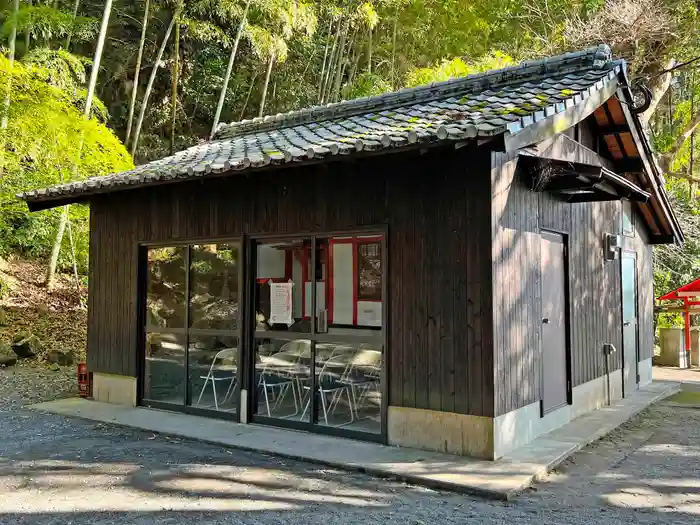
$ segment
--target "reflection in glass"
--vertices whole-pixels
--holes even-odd
[[[282,331],[302,333],[310,333],[310,305],[311,284],[309,280],[310,250],[311,244],[309,240],[283,240],[256,244],[256,258],[255,323],[257,331]]]
[[[364,242],[358,242],[357,248],[358,256],[358,266],[357,270],[358,276],[358,299],[362,300],[381,301],[382,295],[381,252],[381,245],[379,241]]]
[[[237,337],[225,335],[209,336],[196,336],[190,335],[189,344],[189,368],[190,394],[192,398],[192,405],[199,408],[233,412],[237,408],[239,350]]]
[[[147,296],[146,300],[147,316],[147,326],[166,328],[184,328],[186,296],[185,283],[185,264],[184,257],[185,249],[181,247],[168,247],[166,248],[152,248],[148,250]]]
[[[154,333],[147,333],[146,338],[146,352],[144,382],[144,397],[151,400],[169,403],[184,404],[185,388],[185,348],[184,337],[176,334]]]
[[[344,236],[317,240],[317,260],[327,253],[329,269],[317,283],[317,290],[324,290],[326,302],[322,302],[316,320],[317,334],[335,336],[332,342],[316,342],[315,362],[317,407],[317,420],[319,425],[334,426],[356,431],[378,433],[381,429],[381,382],[383,362],[383,346],[380,342],[382,333],[382,264],[381,237]],[[347,342],[336,343],[337,335],[342,342],[347,335]]]
[[[239,280],[240,246],[236,244],[210,244],[192,246],[190,254],[190,327],[200,329],[236,330],[238,326],[239,310]]]
[[[260,339],[255,342],[256,346],[255,351],[255,378],[257,389],[257,413],[264,416],[277,418],[298,419],[302,418],[302,412],[301,408],[305,400],[305,392],[308,392],[310,380],[311,341],[306,339],[288,340],[280,340]],[[309,415],[308,410],[305,415],[307,422]]]

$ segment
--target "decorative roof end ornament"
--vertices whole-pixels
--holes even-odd
[[[651,89],[642,80],[638,80],[633,82],[630,88],[632,93],[632,100],[630,106],[630,110],[636,114],[644,113],[651,105],[653,97]]]

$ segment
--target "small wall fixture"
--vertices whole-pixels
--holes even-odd
[[[622,246],[621,236],[612,234],[605,233],[605,252],[604,256],[607,261],[618,259],[620,250]]]

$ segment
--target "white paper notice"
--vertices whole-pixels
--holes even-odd
[[[293,324],[292,309],[292,292],[293,282],[288,282],[284,283],[270,283],[270,311],[269,324],[284,324],[289,325]]]

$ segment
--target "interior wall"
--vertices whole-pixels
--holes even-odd
[[[95,197],[91,203],[91,245],[88,365],[92,371],[132,376],[138,375],[138,348],[140,337],[137,294],[138,243],[187,241],[275,233],[285,234],[339,232],[368,227],[387,229],[387,277],[389,401],[391,405],[493,417],[492,288],[488,246],[490,242],[489,153],[480,148],[445,149],[380,156],[326,165],[322,164],[170,184]]]

